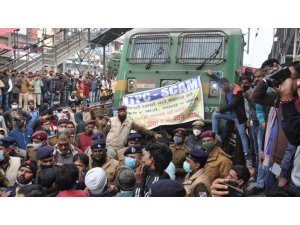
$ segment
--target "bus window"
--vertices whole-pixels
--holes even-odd
[[[146,64],[150,62],[153,64],[161,64],[169,62],[169,52],[171,41],[171,37],[167,34],[138,34],[131,37],[130,41],[131,45],[128,52],[127,58],[130,63],[137,64]]]
[[[225,34],[221,32],[205,32],[201,33],[182,33],[179,37],[180,44],[178,48],[177,61],[183,64],[200,64],[204,62],[207,64],[214,65],[221,63],[224,59],[224,52]]]

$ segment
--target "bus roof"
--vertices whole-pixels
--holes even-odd
[[[208,31],[208,32],[213,31],[222,31],[228,35],[242,35],[242,30],[239,28],[136,28],[138,29],[134,29],[126,33],[125,37],[127,37],[127,38],[135,34],[140,33],[165,33],[163,32],[172,33],[193,32],[197,32]]]

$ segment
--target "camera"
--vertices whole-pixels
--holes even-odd
[[[244,191],[238,188],[236,183],[234,182],[232,182],[228,181],[225,185],[229,186],[228,187],[228,192],[230,193],[226,196],[229,197],[243,197],[245,196]]]
[[[292,73],[291,72],[288,66],[285,67],[276,71],[271,74],[266,76],[264,79],[268,86],[273,87],[279,87],[286,79],[290,77]],[[297,64],[294,63],[294,69],[298,72],[296,73],[300,74],[300,63],[297,62]]]
[[[242,88],[243,90],[243,92],[247,92],[250,88],[254,88],[254,85],[252,84],[244,84]]]

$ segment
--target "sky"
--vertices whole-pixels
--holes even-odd
[[[274,29],[272,28],[250,28],[250,36],[249,53],[246,52],[247,48],[247,44],[245,47],[243,65],[245,66],[249,66],[257,68],[259,68],[263,62],[264,61],[266,60],[268,56],[271,51],[271,49],[273,41],[273,35]],[[243,33],[245,42],[248,42],[248,28],[242,28]]]

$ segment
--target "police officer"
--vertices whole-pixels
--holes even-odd
[[[109,116],[109,107],[105,105],[106,104],[102,101],[101,100],[99,111],[99,115]]]
[[[90,157],[90,168],[99,167],[100,167],[105,170],[106,174],[107,174],[108,182],[111,183],[114,181],[116,174],[118,165],[118,161],[107,155],[106,145],[104,140],[99,139],[94,141],[91,145],[91,149],[92,153]]]
[[[32,140],[32,144],[28,144],[26,148],[27,149],[26,154],[26,159],[35,160],[36,160],[36,153],[37,149],[38,149],[43,146],[47,145],[47,140],[48,136],[47,132],[39,130],[40,131],[37,131],[31,136]]]
[[[176,168],[176,173],[179,174],[183,174],[184,172],[183,167],[183,163],[185,160],[185,153],[189,151],[191,149],[186,145],[185,144],[185,140],[187,133],[187,131],[186,130],[182,128],[177,128],[179,129],[174,130],[174,139],[173,137],[174,143],[170,144],[170,148],[173,154],[173,156],[172,161]]]
[[[202,150],[193,150],[191,151],[186,153],[186,160],[183,165],[184,169],[188,174],[186,176],[184,180],[183,185],[186,191],[186,195],[189,197],[206,197],[210,195],[211,191],[211,183],[208,176],[205,174],[204,169],[208,156],[208,154]]]
[[[141,145],[142,140],[142,136],[140,134],[136,133],[133,133],[129,135],[127,140],[127,144],[128,146],[117,151],[117,159],[119,162],[119,166],[123,166],[124,164],[124,154],[127,149],[127,148],[131,146],[137,145]]]
[[[216,145],[217,140],[215,139],[216,133],[213,131],[209,130],[204,132],[203,132],[201,136],[203,145],[203,147],[208,154],[208,159],[206,164],[205,165],[204,169],[210,180],[212,182],[217,178],[225,178],[228,174],[232,166],[232,164],[231,157],[224,152],[221,148]]]
[[[125,166],[129,168],[134,169],[138,166],[142,164],[142,156],[143,154],[141,145],[134,145],[132,146],[128,146],[125,152],[124,153],[124,162]]]
[[[200,136],[203,130],[204,124],[202,121],[198,120],[192,124],[193,132],[193,134],[189,135],[186,141],[186,145],[191,149],[194,150],[200,150],[202,146],[202,138],[201,140]]]

